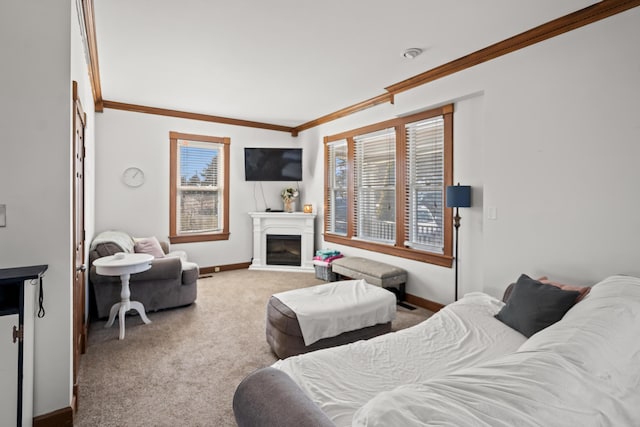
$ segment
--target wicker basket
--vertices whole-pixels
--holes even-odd
[[[337,281],[337,274],[333,273],[330,265],[328,266],[314,265],[316,278],[327,281],[328,282],[332,282]]]

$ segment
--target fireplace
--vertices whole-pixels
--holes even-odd
[[[276,265],[299,266],[301,265],[301,235],[291,235],[267,234],[266,239],[266,260],[268,265]]]
[[[249,212],[253,222],[253,257],[250,269],[289,271],[301,271],[314,272],[313,260],[314,250],[314,226],[316,214],[299,212],[288,213],[280,212]]]

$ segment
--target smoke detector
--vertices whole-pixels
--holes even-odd
[[[405,58],[409,59],[413,59],[422,53],[422,49],[418,48],[407,48],[402,55]]]

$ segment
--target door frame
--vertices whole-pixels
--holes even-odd
[[[87,333],[86,298],[87,293],[85,241],[86,237],[85,226],[85,208],[84,204],[85,196],[85,133],[87,117],[82,107],[78,92],[78,82],[72,81],[72,90],[73,132],[72,138],[73,152],[73,245],[72,250],[73,268],[72,275],[73,279],[72,284],[73,301],[72,306],[72,396],[71,407],[74,412],[78,410],[78,397],[79,393],[78,380],[80,356],[86,352]]]

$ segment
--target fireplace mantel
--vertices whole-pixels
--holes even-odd
[[[316,214],[312,213],[292,212],[294,213],[276,212],[248,212],[253,221],[253,258],[252,263],[249,269],[260,270],[293,271],[306,271],[313,272],[314,268],[312,260],[314,253],[314,227]],[[301,236],[301,266],[279,265],[271,265],[267,264],[266,252],[267,243],[266,245],[267,235],[296,235]]]

